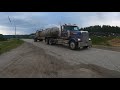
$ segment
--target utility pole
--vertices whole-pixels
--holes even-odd
[[[15,23],[13,24],[15,28],[15,39],[16,37],[16,27]],[[12,24],[12,22],[9,16],[8,15],[8,19],[11,24]]]
[[[15,27],[15,38],[17,38],[16,35],[16,24]]]

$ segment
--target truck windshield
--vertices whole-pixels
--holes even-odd
[[[77,26],[65,26],[64,29],[67,30],[79,31],[79,27]]]

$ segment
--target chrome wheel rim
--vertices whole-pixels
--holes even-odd
[[[75,43],[73,42],[72,43],[71,41],[70,46],[73,50],[75,47]]]
[[[52,43],[50,39],[49,42],[50,46]]]

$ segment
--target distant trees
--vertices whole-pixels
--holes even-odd
[[[0,41],[5,41],[6,40],[2,34],[0,34]]]
[[[96,25],[95,26],[85,27],[86,28],[81,28],[81,30],[86,31],[87,31],[91,34],[90,35],[105,36],[120,36],[120,27],[116,26],[102,25],[104,26]]]
[[[6,41],[7,40],[1,33],[0,36],[0,41]]]

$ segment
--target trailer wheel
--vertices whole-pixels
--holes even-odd
[[[83,49],[87,49],[88,47],[89,46],[84,46]]]
[[[76,42],[72,41],[71,41],[69,45],[70,49],[74,50],[77,49],[77,45]]]
[[[49,44],[52,45],[53,45],[53,40],[51,39],[49,39]]]
[[[40,42],[44,40],[40,39],[39,39]]]
[[[34,38],[34,42],[37,42],[37,40],[38,39]]]

